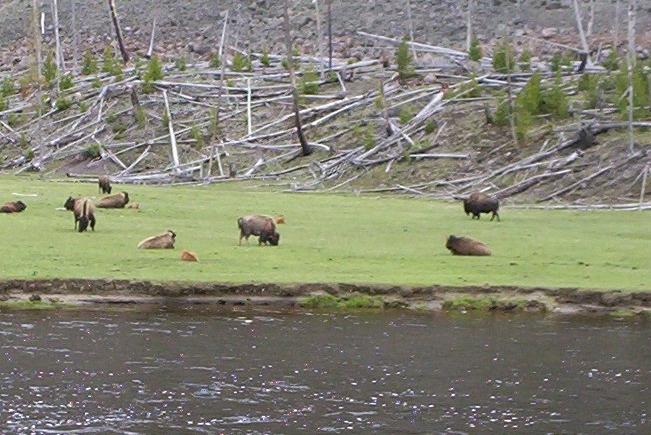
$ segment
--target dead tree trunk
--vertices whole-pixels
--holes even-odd
[[[118,43],[119,48],[125,65],[129,62],[129,55],[125,47],[115,5],[115,0],[108,0],[111,15]],[[141,108],[135,85],[130,88],[130,98],[132,105],[134,118],[137,120]]]
[[[579,5],[577,0],[574,0],[573,2],[576,22],[578,31],[579,32],[582,46],[584,52],[588,53],[588,57],[590,52],[586,37],[583,29],[583,25],[581,19],[581,15]]]
[[[39,27],[39,8],[36,0],[32,0],[32,26],[33,36],[35,67],[34,77],[36,89],[35,96],[35,110],[39,115],[41,112],[41,73],[42,62],[41,43],[41,35]],[[46,141],[42,141],[40,147],[40,157],[45,156],[47,149]]]
[[[332,67],[332,56],[333,52],[332,37],[332,0],[327,0],[328,18],[328,33],[329,55],[329,68],[331,71]]]
[[[72,22],[73,42],[73,68],[75,72],[79,72],[79,37],[77,21],[76,0],[71,0],[71,18]]]
[[[634,138],[633,125],[634,103],[633,72],[635,65],[636,58],[635,41],[636,2],[636,0],[629,0],[628,5],[628,42],[627,65],[628,87],[628,124],[629,146],[629,150],[632,154],[634,151]]]
[[[58,9],[58,4],[57,0],[52,0],[51,7],[52,5],[52,13],[54,29],[55,37],[55,59],[57,67],[59,71],[64,72],[65,68],[63,57],[63,53],[60,38],[59,26]]]
[[[317,52],[319,59],[319,67],[321,80],[325,80],[325,75],[323,59],[322,42],[321,16],[319,5],[319,0],[314,0],[315,5],[316,25],[317,35],[316,33],[317,41]]]
[[[118,44],[123,60],[125,64],[129,62],[129,55],[124,45],[122,34],[116,10],[115,4],[115,0],[108,0],[112,20],[116,34],[116,39],[117,37]]]
[[[299,110],[299,97],[296,85],[294,70],[294,65],[290,25],[289,14],[289,0],[285,0],[284,5],[284,13],[285,35],[287,48],[288,68],[292,89],[294,115],[297,134],[301,147],[303,157],[304,156],[310,155],[312,151],[307,142],[303,133]]]
[[[35,70],[35,78],[37,82],[37,85],[40,89],[41,73],[42,64],[41,39],[41,34],[39,28],[39,9],[37,4],[37,0],[32,0],[32,4],[33,38],[35,61],[36,61]]]
[[[595,0],[591,0],[590,2],[589,17],[588,23],[587,25],[586,36],[590,37],[592,35],[594,23],[595,13]]]
[[[619,43],[619,32],[620,10],[620,0],[616,0],[615,11],[614,35],[613,50],[617,51]]]
[[[411,1],[407,0],[407,6],[408,22],[409,28],[410,40],[413,44],[414,38],[413,23],[411,9]],[[415,48],[412,44],[412,56],[415,61],[417,57],[417,53]]]
[[[466,41],[466,51],[469,53],[472,42],[472,20],[471,22],[472,12],[473,0],[468,0],[467,5],[467,15],[466,26],[467,30]]]

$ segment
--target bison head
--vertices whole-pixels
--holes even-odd
[[[69,197],[64,204],[65,209],[69,211],[73,211],[74,209],[75,203],[75,199],[71,197]]]

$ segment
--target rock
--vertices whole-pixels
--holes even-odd
[[[32,302],[41,302],[42,300],[41,296],[37,294],[33,294],[29,297],[29,301]]]
[[[198,257],[196,253],[190,251],[184,250],[183,250],[181,254],[181,259],[182,261],[193,262],[199,262]]]
[[[436,83],[437,79],[436,75],[433,73],[429,73],[424,77],[423,82],[424,83],[430,85]]]
[[[125,208],[130,209],[134,209],[139,210],[140,208],[140,203],[136,202],[125,205]]]
[[[558,35],[559,31],[558,28],[554,27],[546,27],[548,28],[544,28],[541,32],[541,36],[546,39],[548,39],[557,35]]]
[[[207,45],[202,44],[198,42],[193,42],[189,44],[188,45],[188,50],[199,55],[203,55],[208,53],[210,51],[210,47]]]

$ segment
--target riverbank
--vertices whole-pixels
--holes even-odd
[[[476,221],[464,214],[460,203],[405,198],[306,194],[296,195],[262,190],[248,186],[167,187],[114,185],[114,191],[128,190],[132,201],[140,203],[140,210],[98,210],[96,232],[74,233],[72,213],[59,210],[68,196],[97,196],[97,185],[89,183],[51,182],[19,177],[0,177],[0,201],[23,200],[28,210],[17,215],[0,215],[0,239],[6,242],[0,261],[0,280],[92,279],[168,282],[213,282],[239,284],[258,282],[278,284],[343,282],[362,285],[472,287],[576,288],[607,291],[638,292],[651,290],[651,227],[647,212],[522,210],[505,207],[501,210],[502,222]],[[259,248],[255,239],[238,247],[237,217],[251,213],[284,214],[287,224],[279,226],[280,246]],[[449,234],[469,236],[484,241],[493,251],[492,257],[460,257],[451,255],[444,245]],[[137,250],[138,241],[171,228],[177,235],[176,249],[159,251]],[[180,262],[182,248],[198,253],[199,263]]]
[[[640,315],[651,316],[651,292],[638,292],[591,290],[571,288],[527,288],[507,286],[469,286],[463,287],[429,286],[415,287],[348,284],[235,284],[135,281],[131,280],[64,280],[0,280],[0,309],[38,309],[88,306],[142,304],[170,304],[281,307],[327,310],[367,310],[402,309],[426,312],[451,311],[504,312],[539,312],[565,314],[586,314],[590,313],[626,316]]]

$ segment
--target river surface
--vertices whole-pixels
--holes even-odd
[[[407,313],[355,314],[329,314],[165,308],[109,311],[0,312],[0,424],[3,432],[44,433],[370,433],[403,434],[428,433],[651,433],[651,322],[545,317],[415,315]]]

